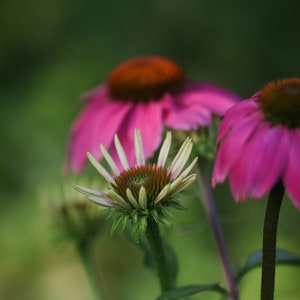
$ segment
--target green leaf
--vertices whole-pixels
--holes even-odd
[[[253,269],[261,266],[262,260],[262,252],[261,250],[257,250],[249,255],[247,260],[245,264],[241,269],[237,275],[236,278],[237,282],[238,281],[247,273]],[[289,265],[300,266],[300,256],[285,250],[279,249],[277,249],[276,254],[276,263],[280,265]]]
[[[214,284],[204,285],[189,285],[173,289],[159,296],[156,300],[173,300],[178,299],[192,295],[202,292],[209,291],[217,292],[223,295],[227,294],[227,291],[223,288],[218,285],[220,284],[215,283]]]

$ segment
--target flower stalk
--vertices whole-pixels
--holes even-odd
[[[145,233],[149,246],[153,261],[157,271],[157,275],[159,279],[160,284],[161,294],[171,289],[174,285],[173,279],[168,266],[166,252],[162,239],[158,223],[152,218],[148,218],[147,227],[146,233]]]
[[[239,299],[237,287],[233,274],[229,256],[221,227],[218,216],[210,183],[211,173],[210,175],[209,163],[207,159],[201,156],[198,161],[199,177],[200,186],[202,194],[202,200],[206,214],[212,230],[213,236],[215,240],[218,252],[221,260],[223,272],[227,290],[232,300],[237,300]]]
[[[77,250],[79,255],[81,259],[82,264],[85,269],[95,300],[101,300],[105,298],[104,293],[100,285],[100,282],[99,275],[95,267],[95,264],[92,262],[90,254],[90,248],[88,244],[83,242],[81,243],[77,243]]]
[[[265,212],[263,232],[262,259],[262,266],[261,289],[261,300],[272,300],[274,297],[275,275],[276,257],[276,250],[277,230],[280,210],[284,193],[284,189],[283,185],[280,180],[270,191]]]

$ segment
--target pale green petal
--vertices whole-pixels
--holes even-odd
[[[181,184],[181,183],[184,179],[184,177],[180,177],[182,176],[179,177],[175,180],[172,182],[171,183],[170,189],[169,193],[172,193],[173,190],[177,188],[176,187],[180,184]]]
[[[89,153],[88,151],[87,156],[89,160],[96,169],[108,182],[113,183],[114,183],[114,179],[113,178],[99,162],[93,157],[91,153]]]
[[[171,196],[177,193],[178,193],[184,189],[188,186],[193,182],[195,181],[197,174],[192,174],[187,177],[171,191],[170,190],[170,194]]]
[[[134,135],[135,148],[136,162],[136,166],[140,166],[145,165],[145,160],[143,148],[141,134],[140,135],[140,130],[136,129],[135,128]]]
[[[140,190],[139,191],[139,196],[138,200],[139,204],[142,209],[147,209],[147,196],[146,191],[144,187],[145,186],[141,186]]]
[[[106,198],[99,197],[97,196],[91,195],[87,197],[89,200],[96,204],[107,207],[117,207],[115,206],[119,205],[111,201]]]
[[[188,160],[192,150],[193,145],[190,138],[187,138],[182,145],[173,161],[170,166],[169,165],[168,171],[171,175],[174,180],[179,174]]]
[[[126,194],[128,199],[132,205],[136,208],[139,208],[138,202],[137,201],[133,195],[130,189],[128,187],[126,190]]]
[[[171,145],[172,139],[172,135],[170,131],[166,133],[168,134],[167,135],[160,150],[158,159],[157,163],[157,167],[164,167],[165,164],[168,156]]]
[[[180,175],[182,177],[186,177],[192,169],[198,160],[198,157],[196,157],[192,162]]]
[[[130,209],[131,208],[129,204],[118,194],[113,190],[111,189],[109,190],[108,190],[107,194],[110,196],[113,201],[117,203],[121,206],[126,209]]]
[[[73,188],[79,192],[85,195],[90,196],[88,195],[93,195],[101,197],[107,196],[108,195],[102,192],[91,189],[78,185],[73,185]]]
[[[127,157],[123,148],[121,144],[117,135],[115,135],[114,140],[116,149],[122,165],[124,169],[125,170],[129,169],[129,165],[128,162]]]
[[[100,147],[103,155],[105,159],[109,165],[114,175],[114,176],[118,176],[120,174],[120,170],[119,169],[115,163],[111,156],[108,152],[101,143]]]
[[[74,189],[83,194],[86,195],[89,200],[99,205],[107,207],[115,207],[116,205],[115,203],[110,200],[109,196],[105,193],[94,190],[77,185],[73,185]]]
[[[155,204],[162,200],[169,192],[171,187],[171,185],[169,182],[160,192],[154,201]]]

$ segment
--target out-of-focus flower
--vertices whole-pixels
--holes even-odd
[[[76,185],[75,189],[86,195],[88,199],[101,206],[112,208],[112,215],[114,219],[114,230],[121,222],[124,229],[129,219],[133,226],[133,237],[137,238],[138,231],[145,232],[148,218],[153,218],[157,223],[160,222],[167,225],[171,223],[169,218],[170,214],[169,209],[171,207],[178,208],[182,207],[176,196],[196,179],[196,174],[189,174],[196,162],[197,158],[184,170],[183,169],[188,160],[192,150],[192,143],[189,137],[185,140],[171,164],[167,167],[165,167],[171,145],[171,132],[168,132],[160,151],[156,164],[146,164],[145,159],[141,136],[139,131],[135,130],[134,138],[136,161],[136,165],[130,168],[127,157],[117,135],[115,135],[115,144],[119,158],[121,162],[123,171],[119,168],[102,144],[101,150],[104,157],[111,169],[111,173],[107,172],[105,168],[88,152],[88,157],[90,161],[97,170],[110,184],[110,188],[105,193]]]
[[[224,89],[205,83],[188,81],[180,67],[172,61],[161,57],[151,56],[134,58],[124,62],[111,72],[106,82],[84,96],[86,106],[72,126],[68,146],[68,157],[66,165],[66,171],[71,169],[76,173],[81,172],[86,161],[86,152],[88,151],[98,160],[102,158],[102,154],[99,148],[100,143],[109,150],[114,160],[118,156],[113,144],[113,137],[116,132],[126,152],[130,167],[134,164],[133,134],[134,128],[139,128],[143,137],[145,158],[151,157],[161,144],[164,126],[174,129],[185,130],[196,129],[200,126],[209,126],[213,115],[222,116],[226,110],[239,100],[237,96]]]
[[[75,243],[78,245],[88,245],[97,236],[102,232],[105,231],[106,225],[105,218],[106,220],[107,215],[104,210],[89,203],[75,191],[72,188],[71,178],[63,182],[58,186],[53,187],[47,194],[43,203],[50,216],[51,216],[52,222],[55,226],[56,232],[61,242],[65,241],[70,241]],[[91,184],[91,181],[85,181],[80,183]]]
[[[259,198],[266,194],[280,179],[283,183],[287,193],[296,207],[300,209],[300,186],[299,182],[300,172],[300,78],[292,78],[279,80],[268,84],[260,91],[255,94],[249,99],[241,102],[228,110],[221,124],[217,141],[218,145],[217,156],[213,172],[213,185],[223,182],[228,175],[231,189],[236,200],[245,200],[247,196]]]

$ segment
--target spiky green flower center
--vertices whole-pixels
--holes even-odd
[[[158,195],[162,190],[171,180],[171,178],[164,168],[153,165],[143,165],[145,166],[140,166],[127,170],[123,171],[120,175],[114,178],[115,184],[112,184],[113,189],[124,199],[129,203],[130,203],[127,197],[126,190],[130,189],[135,199],[139,199],[139,191],[142,186],[145,188],[147,197],[148,207],[152,207],[154,205],[154,201]]]
[[[291,78],[289,79],[284,79],[273,82],[266,85],[263,89],[258,99],[262,110],[267,119],[274,125],[281,124],[293,128],[300,127],[300,78]]]
[[[152,100],[160,99],[164,93],[168,93],[175,94],[181,91],[183,87],[185,79],[184,73],[178,65],[172,61],[164,58],[153,56],[147,57],[140,57],[126,61],[113,70],[108,78],[107,83],[111,97],[116,100],[139,102],[145,102]]]

